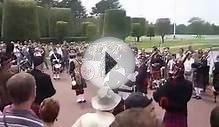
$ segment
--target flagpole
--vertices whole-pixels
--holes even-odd
[[[173,29],[174,32],[173,39],[176,39],[176,0],[174,0],[174,29],[173,27],[174,31]]]

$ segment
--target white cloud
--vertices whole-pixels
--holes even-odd
[[[157,18],[165,17],[169,17],[173,22],[174,16],[174,0],[120,0],[122,7],[126,10],[127,14],[128,15],[132,17],[144,17],[148,20],[152,22],[155,22]],[[195,16],[200,17],[212,23],[215,23],[219,25],[219,14],[217,13],[219,9],[219,0],[175,0],[176,2],[176,23],[178,24],[183,23],[187,23],[187,22],[191,17]],[[91,12],[91,8],[98,2],[101,0],[81,0],[83,5],[86,7],[88,12]]]

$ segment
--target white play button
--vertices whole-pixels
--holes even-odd
[[[85,52],[82,65],[81,72],[84,79],[85,79],[92,84],[100,88],[106,85],[110,86],[113,89],[118,88],[122,85],[123,85],[128,81],[127,76],[132,73],[134,72],[135,64],[135,58],[133,52],[129,46],[121,40],[116,38],[106,37],[108,38],[104,38],[97,40],[89,46]]]

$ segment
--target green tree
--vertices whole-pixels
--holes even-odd
[[[126,12],[124,10],[110,9],[111,10],[106,10],[106,11],[104,15],[104,29],[103,34],[104,36],[108,36],[117,37],[121,39],[125,39],[126,35],[127,35],[126,33],[127,29],[126,26],[127,28],[126,21],[127,21],[126,18]]]
[[[147,30],[147,36],[150,37],[150,41],[151,39],[151,38],[155,36],[155,28],[153,26],[149,26]]]
[[[179,34],[187,34],[188,33],[187,26],[183,24],[180,24],[176,26],[176,33]]]
[[[131,31],[132,34],[131,35],[135,37],[137,37],[137,42],[139,42],[141,36],[145,35],[146,31],[145,32],[146,28],[146,22],[145,18],[133,18],[131,19],[132,25],[132,31],[131,29],[132,33]]]
[[[212,24],[212,28],[214,36],[215,35],[219,35],[219,26],[218,26],[214,24]]]
[[[202,19],[198,17],[194,17],[192,18],[187,22],[190,23],[189,26],[188,26],[192,34],[196,34],[197,36],[196,35],[197,38],[201,36],[203,33],[204,29],[203,28],[205,27],[203,27],[205,23],[206,22]]]
[[[126,36],[129,36],[131,31],[131,17],[128,17],[127,15],[125,23],[126,25]]]
[[[119,4],[119,0],[102,0],[96,4],[94,8],[93,6],[92,9],[91,15],[97,15],[95,16],[102,14],[104,14],[106,10],[111,9],[120,9],[121,7],[120,2]]]
[[[168,18],[159,18],[158,20],[157,18],[156,24],[158,31],[159,35],[161,36],[162,42],[163,44],[164,42],[164,38],[166,34],[169,34],[170,30],[170,19]]]
[[[79,19],[81,19],[87,17],[86,10],[84,6],[82,4],[80,0],[64,0],[60,1],[57,5],[57,7],[66,8],[71,8],[72,13],[74,18]]]
[[[132,30],[130,31],[132,31],[131,34],[132,36],[137,38],[136,42],[137,41],[138,43],[140,40],[140,38],[142,35],[141,31],[142,33],[141,28],[142,27],[140,23],[132,23],[132,27],[131,25]]]
[[[37,4],[40,6],[44,7],[48,7],[49,8],[57,5],[57,1],[51,0],[36,0]]]

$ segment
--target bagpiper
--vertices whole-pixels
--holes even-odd
[[[153,52],[153,53],[156,52],[156,54],[151,58],[150,65],[151,81],[150,85],[150,89],[155,89],[161,80],[162,78],[162,69],[166,68],[165,67],[165,64],[164,59],[163,61],[161,54],[160,56],[159,51],[155,46]]]
[[[191,98],[193,89],[192,82],[189,81],[184,78],[184,71],[183,62],[177,62],[177,63],[174,67],[174,69],[173,76],[167,80],[167,82],[162,86],[154,92],[153,96],[155,101],[166,111],[164,116],[163,121],[164,127],[188,127],[187,118],[188,113],[187,108],[187,104]]]
[[[86,88],[86,83],[82,76],[81,72],[82,60],[82,53],[81,52],[77,53],[77,55],[75,59],[73,59],[72,67],[73,65],[74,67],[73,71],[74,70],[72,73],[73,74],[72,79],[72,89],[75,90],[76,94],[76,102],[79,103],[85,103],[86,101],[84,94],[84,88]]]

